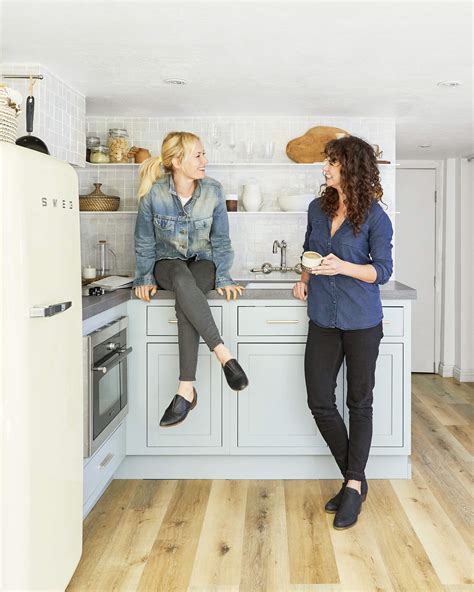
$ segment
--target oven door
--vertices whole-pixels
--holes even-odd
[[[127,406],[127,357],[133,348],[126,348],[126,339],[125,330],[115,335],[106,343],[102,343],[95,347],[93,352],[92,383],[92,440],[95,441],[120,412]],[[109,349],[111,342],[116,347],[113,351]]]

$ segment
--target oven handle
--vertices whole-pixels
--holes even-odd
[[[131,346],[127,348],[122,348],[117,351],[120,355],[112,360],[109,364],[102,366],[93,366],[92,370],[96,372],[100,372],[105,374],[114,367],[121,362],[134,350]]]

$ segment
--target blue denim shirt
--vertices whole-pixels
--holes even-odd
[[[216,288],[235,284],[229,274],[233,259],[233,252],[229,235],[229,226],[224,193],[221,183],[209,177],[197,181],[195,190],[190,200],[183,206],[177,194],[171,174],[167,174],[154,183],[149,193],[140,200],[135,230],[136,273],[133,286],[157,284],[153,273],[155,262],[162,259],[180,259],[185,260],[193,257],[213,261],[216,267]]]
[[[369,328],[378,325],[383,317],[379,286],[389,280],[393,269],[391,240],[393,233],[391,221],[378,202],[374,199],[359,233],[355,237],[352,226],[347,218],[331,238],[331,219],[321,210],[319,198],[310,203],[308,214],[308,223],[303,250],[313,250],[324,256],[332,253],[341,259],[356,264],[373,264],[377,274],[375,282],[371,284],[357,279],[339,274],[334,276],[310,275],[308,290],[308,315],[313,322],[320,326],[349,330]]]

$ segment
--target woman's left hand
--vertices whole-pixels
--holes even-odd
[[[237,285],[230,285],[215,289],[219,294],[223,296],[225,295],[226,301],[230,301],[230,299],[236,300],[238,295],[243,295],[244,287]]]
[[[331,253],[324,257],[322,264],[314,269],[311,273],[315,275],[324,275],[331,276],[336,275],[344,273],[343,272],[345,261],[341,260],[334,254]]]

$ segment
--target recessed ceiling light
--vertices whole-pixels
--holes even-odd
[[[427,148],[431,147],[431,144],[422,144],[417,146],[420,148]]]
[[[174,85],[184,85],[186,84],[186,80],[178,78],[167,78],[163,80],[165,84]]]
[[[437,85],[441,87],[456,87],[461,85],[462,84],[460,81],[450,80],[444,80],[446,81],[441,81],[437,82]]]

